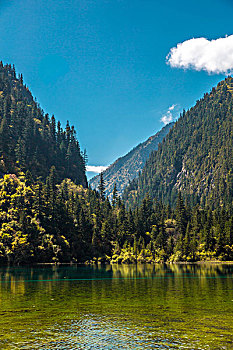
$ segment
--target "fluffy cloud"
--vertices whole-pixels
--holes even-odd
[[[103,171],[107,169],[107,166],[86,166],[86,170],[89,172],[97,173],[97,174],[102,172]]]
[[[168,64],[172,67],[176,67],[186,69],[190,68],[199,71],[204,70],[210,73],[221,74],[219,73],[230,74],[233,70],[233,35],[232,35],[214,40],[209,40],[205,38],[194,38],[183,42],[172,48],[166,58]]]
[[[174,110],[174,108],[178,105],[174,104],[171,106],[170,106],[168,110],[170,111]]]
[[[160,120],[162,122],[166,125],[167,124],[173,121],[173,116],[172,112],[176,106],[176,104],[173,104],[173,105],[169,107],[167,111],[162,117]]]

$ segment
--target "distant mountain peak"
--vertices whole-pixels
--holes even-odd
[[[150,136],[145,142],[141,143],[135,147],[129,152],[124,156],[120,157],[103,172],[103,177],[105,182],[106,190],[106,194],[111,198],[115,182],[117,188],[118,194],[121,195],[128,183],[137,177],[139,173],[143,168],[151,152],[156,150],[159,144],[168,133],[174,123],[170,123],[165,126],[158,132],[154,135]],[[90,184],[93,189],[97,189],[99,184],[100,178],[99,174],[89,181]]]

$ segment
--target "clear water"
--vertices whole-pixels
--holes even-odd
[[[99,267],[63,266],[38,267],[30,268],[0,268],[0,349],[103,349],[233,349],[233,265],[210,265],[203,265],[109,266]]]

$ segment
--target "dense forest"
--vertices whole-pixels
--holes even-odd
[[[3,65],[0,61],[0,162],[0,171],[2,174],[9,173],[16,173],[20,170],[26,171],[30,171],[33,177],[40,177],[44,180],[48,175],[51,167],[55,165],[59,181],[68,176],[76,183],[81,184],[86,188],[87,182],[85,172],[85,154],[81,154],[79,143],[76,137],[76,132],[73,126],[70,126],[68,120],[65,130],[62,129],[60,122],[56,122],[54,115],[50,118],[48,114],[45,114],[38,104],[33,98],[29,90],[23,82],[23,76],[21,75],[17,78],[14,66],[8,65]]]
[[[145,180],[150,165],[152,176],[162,176],[161,170],[166,168],[169,173],[164,172],[164,182],[175,171],[181,172],[180,159],[188,161],[183,152],[187,150],[192,154],[190,147],[195,147],[197,158],[187,158],[196,162],[192,171],[207,178],[206,182],[194,178],[193,186],[200,188],[198,200],[190,199],[181,181],[177,187],[172,206],[161,187],[154,185],[154,192],[147,188],[149,193],[142,192],[140,198],[135,188],[135,197],[140,204],[128,208],[129,204],[119,197],[115,183],[111,202],[106,194],[104,178],[101,173],[98,191],[88,187],[85,174],[86,154],[81,152],[74,128],[67,123],[65,130],[52,118],[43,112],[23,82],[22,76],[16,77],[14,66],[0,64],[0,163],[1,168],[0,191],[0,262],[16,264],[44,262],[78,262],[143,263],[212,260],[233,260],[232,174],[232,161],[231,157],[232,133],[231,119],[232,104],[230,87],[233,83],[230,77],[196,105],[196,119],[191,117],[193,109],[182,115],[156,153],[152,155],[136,185]],[[191,137],[188,146],[185,133],[180,129],[181,124],[188,133],[187,123],[183,122],[189,117],[192,119],[191,130],[195,120],[200,123],[195,134],[201,148],[199,149]],[[210,192],[203,189],[205,183],[213,183],[211,189],[214,195],[217,190],[223,188],[218,197],[213,197],[217,205],[212,204]],[[212,177],[207,176],[206,153],[213,168]],[[167,163],[156,163],[169,148]],[[204,110],[209,123],[200,120]],[[205,131],[210,129],[218,135],[207,133],[211,139],[206,137]],[[155,173],[151,163],[160,165]],[[215,151],[213,159],[208,147],[214,144],[210,149]],[[213,120],[211,110],[218,121],[216,126]],[[206,109],[201,108],[200,114],[197,106],[205,104]],[[223,177],[218,183],[216,174]],[[225,99],[229,102],[228,111]],[[205,146],[206,151],[200,159]],[[218,96],[222,96],[221,103]]]
[[[164,203],[169,204],[174,208],[178,192],[181,191],[185,199],[188,199],[192,206],[199,204],[202,206],[208,206],[212,209],[222,206],[231,210],[233,209],[233,77],[228,77],[217,85],[210,93],[206,93],[202,99],[198,101],[195,106],[186,112],[184,111],[167,136],[159,146],[158,150],[152,153],[141,174],[137,180],[132,183],[125,191],[123,197],[128,204],[135,206],[141,202],[147,193],[153,198],[160,198]]]
[[[52,167],[45,183],[36,181],[23,173],[18,176],[11,174],[5,175],[0,182],[0,218],[1,222],[0,237],[0,263],[69,262],[108,262],[115,263],[196,261],[201,260],[233,260],[233,218],[223,207],[212,211],[208,208],[203,209],[198,206],[193,208],[184,203],[180,193],[174,211],[169,205],[165,206],[160,202],[153,202],[147,195],[139,207],[134,210],[126,210],[124,203],[118,196],[115,188],[112,203],[104,195],[104,183],[100,184],[99,192],[75,184],[69,179],[65,179],[57,186],[56,170]]]

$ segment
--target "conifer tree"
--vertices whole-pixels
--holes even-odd
[[[1,122],[0,129],[0,154],[5,158],[7,158],[9,147],[9,127],[8,127],[6,118],[4,117]]]
[[[185,208],[182,197],[180,192],[179,191],[178,195],[176,207],[176,216],[177,226],[179,230],[179,233],[183,236],[185,235],[187,223],[187,218]]]
[[[101,200],[104,201],[105,199],[105,185],[102,171],[100,174],[100,180],[98,188],[100,195]]]
[[[118,194],[117,190],[116,183],[114,183],[114,187],[112,195],[112,203],[113,207],[115,207],[117,203],[118,198]]]

